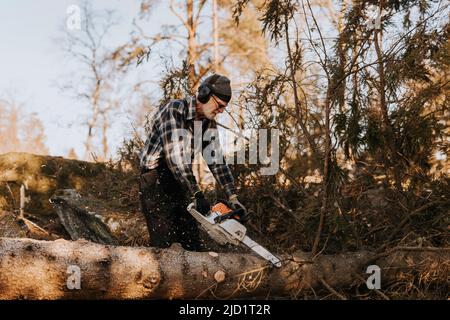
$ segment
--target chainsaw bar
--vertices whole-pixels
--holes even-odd
[[[271,263],[277,267],[281,267],[282,265],[280,259],[279,259],[262,246],[257,243],[247,236],[245,236],[241,242],[243,243],[253,251],[266,260],[271,262]]]
[[[192,202],[187,209],[190,214],[199,222],[201,228],[206,231],[211,238],[222,245],[229,243],[235,245],[244,244],[254,252],[277,267],[281,267],[281,261],[262,246],[254,241],[246,235],[247,228],[238,221],[230,217],[224,220],[219,219],[223,214],[217,211],[212,211],[206,216],[203,215],[196,210]]]

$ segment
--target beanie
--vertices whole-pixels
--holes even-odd
[[[231,88],[230,81],[226,76],[218,75],[220,74],[215,74],[213,75],[208,77],[203,81],[202,85],[206,85],[211,88],[212,94],[216,96],[220,99],[228,103],[231,99],[232,93]]]

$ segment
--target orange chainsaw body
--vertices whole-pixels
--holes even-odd
[[[219,214],[223,215],[227,214],[233,211],[231,208],[230,208],[225,204],[221,202],[219,202],[212,206],[211,211],[221,213]],[[237,215],[236,215],[232,218],[234,218],[237,220],[239,220],[241,218]]]

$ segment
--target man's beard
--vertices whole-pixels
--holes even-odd
[[[212,112],[207,112],[204,114],[205,118],[207,118],[209,120],[214,120],[216,116],[216,114],[213,110]]]

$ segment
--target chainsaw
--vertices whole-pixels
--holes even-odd
[[[246,235],[247,231],[246,227],[239,222],[240,216],[242,209],[232,211],[228,206],[221,202],[220,202],[214,205],[206,216],[196,210],[194,203],[189,204],[187,210],[197,221],[202,229],[207,232],[210,237],[221,245],[229,244],[236,245],[244,244],[257,254],[277,267],[281,267],[281,261],[262,246],[254,241]]]

